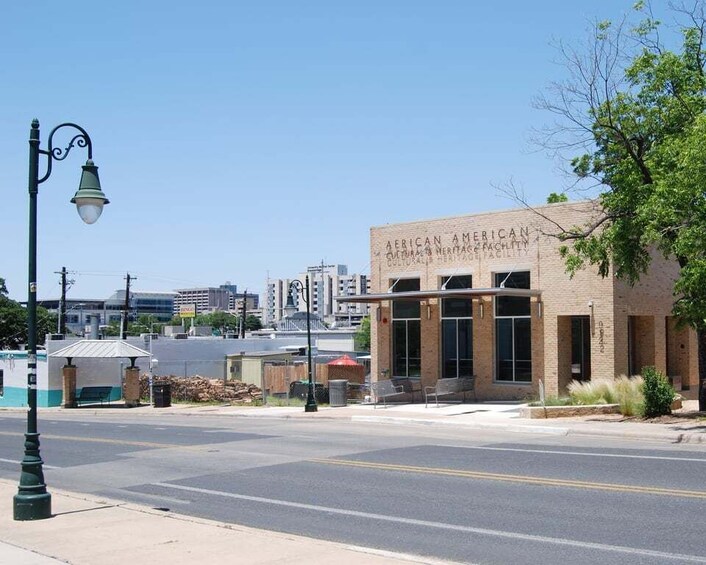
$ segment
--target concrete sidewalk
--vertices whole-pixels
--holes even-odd
[[[664,423],[625,418],[619,415],[590,416],[566,418],[533,419],[519,417],[520,403],[476,403],[428,405],[418,404],[392,404],[385,407],[366,404],[352,404],[342,407],[320,406],[316,413],[305,413],[303,407],[277,406],[231,406],[175,404],[165,408],[154,408],[148,405],[130,409],[130,414],[203,416],[214,415],[244,418],[269,418],[307,420],[312,421],[332,419],[376,423],[432,425],[533,434],[607,436],[660,442],[706,444],[706,414],[697,414],[698,401],[687,400],[682,409],[676,412],[673,421]],[[80,408],[81,413],[88,411],[95,415],[120,413],[124,415],[126,408]],[[47,411],[61,410],[67,414],[71,411],[60,409],[42,409]]]
[[[208,563],[261,564],[288,564],[335,563],[339,565],[384,565],[418,563],[450,563],[416,556],[399,554],[222,523],[165,512],[146,507],[51,489],[53,517],[44,520],[20,522],[12,520],[11,501],[17,490],[17,484],[0,479],[0,500],[4,501],[0,517],[0,563],[10,565],[57,565],[62,562],[77,565],[123,565],[127,563],[143,564],[195,565]]]

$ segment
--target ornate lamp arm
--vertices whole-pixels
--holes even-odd
[[[67,122],[59,125],[52,129],[48,138],[48,149],[38,149],[39,153],[47,156],[47,170],[45,175],[38,180],[37,184],[41,184],[48,179],[52,171],[52,166],[53,160],[61,161],[66,158],[74,146],[82,148],[87,146],[88,159],[92,161],[92,143],[90,137],[84,128],[74,123]],[[67,127],[72,128],[80,132],[73,137],[65,148],[58,147],[54,147],[54,135],[60,129]],[[38,120],[33,120],[32,124],[32,128],[38,130],[39,126]]]

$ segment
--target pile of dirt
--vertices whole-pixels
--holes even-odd
[[[199,376],[187,377],[172,376],[156,376],[152,384],[157,385],[170,384],[171,401],[198,402],[221,402],[233,404],[251,404],[262,399],[262,391],[258,387],[238,381],[225,381],[221,379],[211,379]],[[144,374],[140,378],[140,394],[143,399],[149,399],[148,375]]]

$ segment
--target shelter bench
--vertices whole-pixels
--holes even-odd
[[[401,385],[395,385],[392,380],[382,380],[370,384],[374,399],[374,410],[381,398],[384,405],[386,407],[386,398],[405,394],[404,387]]]
[[[465,402],[466,392],[473,392],[475,397],[475,391],[474,386],[475,380],[475,376],[470,377],[446,378],[439,378],[435,385],[425,387],[425,407],[427,407],[430,397],[436,401],[437,408],[439,404],[439,397],[461,393],[463,393],[463,399]]]
[[[113,386],[89,386],[82,388],[80,393],[76,398],[77,406],[82,402],[94,402],[99,401],[102,406],[104,401],[110,404],[110,397]]]

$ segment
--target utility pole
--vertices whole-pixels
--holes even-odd
[[[61,275],[61,295],[59,307],[59,312],[57,328],[57,333],[64,335],[66,334],[66,314],[67,310],[66,305],[66,296],[67,290],[76,280],[67,280],[67,275],[69,273],[64,266],[61,271],[54,273]]]
[[[245,324],[247,308],[247,289],[246,289],[243,296],[243,300],[241,309],[240,326],[240,335],[241,339],[245,339],[245,333],[246,329]]]
[[[61,295],[59,308],[58,329],[58,334],[65,334],[66,330],[66,301],[67,279],[67,272],[65,267],[62,267],[62,271],[54,273],[61,275]]]
[[[130,286],[131,280],[134,280],[138,277],[133,277],[127,272],[126,279],[126,284],[125,299],[123,313],[123,325],[121,331],[121,339],[127,339],[128,325],[128,321],[130,305]]]

